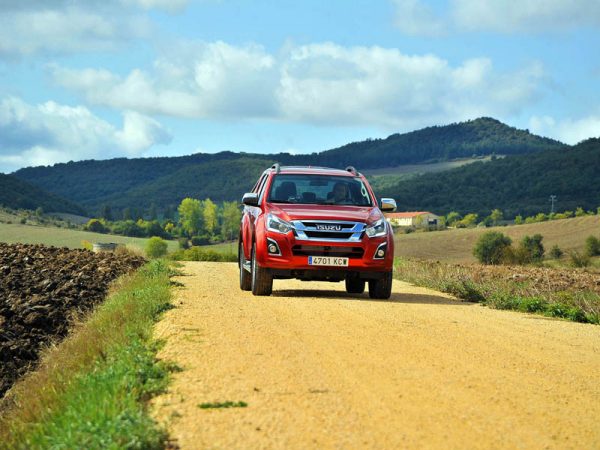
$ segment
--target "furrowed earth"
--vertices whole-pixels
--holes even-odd
[[[74,250],[36,245],[17,244],[13,245],[0,243],[0,397],[6,393],[18,378],[34,367],[44,347],[66,336],[74,318],[93,309],[106,296],[110,283],[118,277],[144,264],[144,258],[125,254],[95,253],[85,250]]]

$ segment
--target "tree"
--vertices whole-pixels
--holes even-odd
[[[183,230],[187,233],[189,237],[196,235],[200,229],[202,218],[202,210],[200,201],[192,198],[184,198],[178,208],[179,218],[179,222]]]
[[[111,208],[108,204],[106,204],[102,206],[102,207],[100,216],[107,221],[112,221],[113,219]]]
[[[600,240],[596,237],[592,235],[588,236],[585,242],[585,254],[588,256],[595,256],[600,255]]]
[[[128,206],[127,208],[124,208],[122,212],[122,219],[126,221],[131,220],[132,220],[132,217],[131,210]]]
[[[166,255],[168,246],[167,247],[167,242],[159,237],[155,236],[149,239],[146,245],[146,255],[151,258],[157,258]]]
[[[238,206],[237,202],[224,202],[223,206],[222,217],[222,223],[221,232],[224,239],[233,240],[239,229],[241,217],[241,212]]]
[[[84,227],[85,230],[98,233],[106,233],[109,231],[108,230],[100,220],[96,219],[90,219],[86,225]]]
[[[446,223],[448,226],[452,226],[458,221],[461,219],[461,215],[457,212],[453,211],[449,213],[448,213],[446,217]]]
[[[473,250],[473,254],[482,264],[491,264],[496,265],[502,262],[505,252],[510,246],[512,242],[510,238],[502,233],[494,231],[490,231],[481,235],[476,244]]]
[[[521,215],[517,215],[514,220],[514,222],[516,225],[520,225],[524,223],[524,220],[522,216]]]
[[[37,218],[41,218],[42,217],[44,213],[44,209],[42,207],[38,207],[35,211],[35,216],[36,214]]]
[[[470,227],[475,225],[478,217],[478,215],[473,213],[472,213],[465,215],[463,219],[456,223],[457,228],[458,227]]]
[[[210,235],[213,235],[218,224],[217,209],[217,205],[208,198],[202,202],[202,217],[203,221],[204,231]]]
[[[490,217],[494,225],[497,225],[503,218],[503,212],[499,209],[495,209],[491,211]]]
[[[545,250],[542,243],[543,237],[541,234],[536,234],[532,236],[524,236],[517,251],[520,261],[517,261],[522,264],[535,263],[540,262],[543,258]]]
[[[149,220],[152,221],[156,220],[157,218],[157,208],[155,203],[153,202],[150,207],[149,210]]]

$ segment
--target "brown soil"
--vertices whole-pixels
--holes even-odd
[[[105,253],[94,254],[88,251],[20,244],[12,245],[0,243],[0,398],[18,378],[33,367],[38,359],[40,350],[46,345],[65,336],[75,315],[89,311],[105,297],[109,284],[116,278],[139,266],[144,262],[143,258]]]
[[[167,423],[173,437],[183,449],[276,448],[286,449],[337,448],[600,448],[600,327],[481,307],[395,280],[391,301],[371,301],[367,295],[347,295],[341,284],[276,281],[272,297],[255,297],[238,289],[236,264],[188,262],[179,280],[185,286],[177,292],[173,308],[156,327],[156,337],[167,340],[160,356],[176,363],[184,369],[175,375],[169,391],[155,400],[153,411],[158,419]],[[246,401],[247,408],[201,409],[199,403]]]

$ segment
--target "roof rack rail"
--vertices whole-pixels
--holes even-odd
[[[278,174],[280,171],[280,164],[278,163],[276,163],[272,165],[271,169],[274,169],[276,174]]]
[[[347,166],[345,170],[355,175],[357,174],[357,173],[356,169],[352,166]]]

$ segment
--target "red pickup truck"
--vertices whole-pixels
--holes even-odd
[[[394,199],[381,199],[381,209],[366,179],[351,166],[344,170],[315,167],[281,167],[277,163],[264,172],[251,191],[243,196],[244,211],[239,236],[239,255],[240,285],[242,290],[251,290],[254,295],[271,295],[273,279],[296,279],[344,282],[348,293],[363,293],[368,280],[370,298],[388,299],[391,294],[394,244],[392,231],[381,211],[395,211],[396,205]]]

